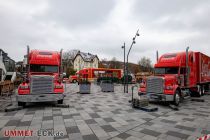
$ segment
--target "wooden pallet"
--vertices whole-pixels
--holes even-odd
[[[134,97],[133,101],[132,105],[133,103],[133,107],[142,107],[150,105],[149,104],[149,100],[147,99],[135,99]]]
[[[3,81],[5,82],[0,82],[0,94],[1,96],[5,94],[8,96],[9,94],[10,96],[11,91],[13,91],[15,87],[14,88],[14,83],[10,81]]]

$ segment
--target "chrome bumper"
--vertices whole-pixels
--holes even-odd
[[[148,93],[146,94],[150,101],[174,101],[174,95],[170,95],[159,93],[161,94],[153,93]],[[141,94],[143,93],[138,93]]]
[[[64,99],[64,94],[60,93],[53,93],[55,94],[51,93],[47,93],[49,94],[36,94],[20,95],[16,95],[16,100],[19,102],[47,102],[56,101]]]

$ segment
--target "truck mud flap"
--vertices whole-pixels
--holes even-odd
[[[157,109],[159,108],[150,106],[146,106],[144,107],[138,107],[138,109],[148,112],[153,112],[159,110]]]
[[[191,101],[201,102],[205,102],[205,100],[204,99],[196,98],[192,98]]]
[[[5,112],[8,112],[15,111],[23,109],[23,107],[21,106],[14,105],[16,106],[13,105],[11,106],[9,106],[5,108]]]
[[[65,104],[55,104],[54,107],[69,108],[69,105]]]

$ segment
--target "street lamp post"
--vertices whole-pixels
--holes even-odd
[[[124,48],[124,66],[123,71],[124,79],[123,77],[124,90],[124,94],[125,92],[125,88],[126,90],[125,85],[125,72],[126,68],[125,59],[125,41],[124,44],[122,47],[123,50]]]
[[[138,35],[139,37],[139,32],[138,34],[139,29],[138,29],[134,37],[133,38],[131,45],[127,54],[127,58],[126,69],[126,82],[127,88],[126,89],[126,93],[128,93],[128,58],[133,45],[134,44],[136,43],[135,40]]]

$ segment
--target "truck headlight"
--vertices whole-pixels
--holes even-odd
[[[165,86],[165,89],[168,90],[173,90],[173,86]]]

